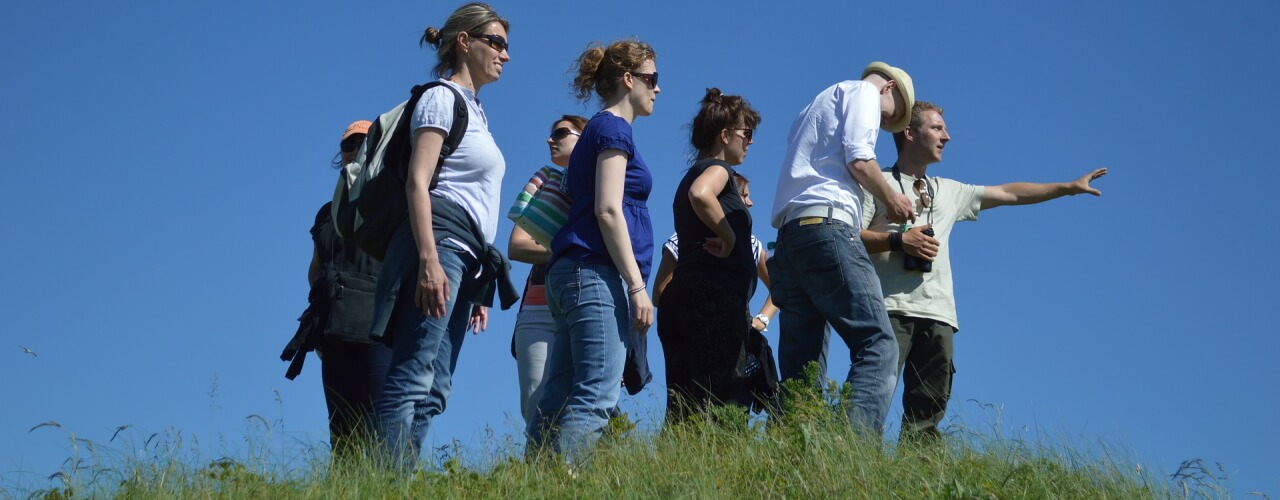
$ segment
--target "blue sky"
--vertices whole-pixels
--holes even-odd
[[[1261,219],[1280,182],[1273,167],[1280,73],[1274,63],[1276,4],[1267,2],[1165,3],[921,2],[906,7],[886,2],[657,2],[573,5],[494,1],[511,23],[512,60],[500,81],[484,88],[480,97],[509,165],[503,189],[509,199],[547,157],[544,140],[551,120],[562,113],[594,114],[571,99],[566,70],[587,42],[636,36],[656,46],[663,88],[653,116],[636,121],[636,142],[658,175],[651,204],[658,237],[671,233],[670,199],[687,162],[687,125],[708,85],[749,98],[764,117],[742,171],[753,179],[757,236],[775,239],[767,220],[788,126],[801,107],[823,87],[856,76],[868,61],[885,60],[911,73],[919,97],[943,105],[953,140],[931,173],[977,184],[1070,180],[1103,165],[1111,172],[1095,184],[1105,196],[1066,198],[1038,206],[997,208],[958,228],[951,241],[961,323],[952,414],[968,426],[1019,436],[1051,436],[1084,447],[1118,443],[1162,475],[1190,458],[1222,463],[1233,492],[1280,494],[1280,392],[1270,360],[1280,345],[1265,313],[1275,299],[1274,236]],[[0,135],[9,165],[3,271],[0,379],[6,380],[0,424],[0,487],[39,486],[72,453],[69,435],[105,444],[119,424],[135,443],[166,429],[197,440],[212,458],[242,442],[254,413],[275,422],[273,433],[288,442],[322,441],[327,435],[318,364],[313,357],[297,381],[286,381],[278,356],[305,305],[310,223],[317,208],[330,197],[337,173],[329,167],[345,124],[386,111],[428,76],[436,54],[415,45],[423,27],[441,25],[456,4],[435,2],[147,2],[21,2],[0,19]],[[486,428],[507,435],[518,429],[515,365],[508,350],[514,311],[494,313],[489,331],[466,340],[447,413],[436,419],[430,439],[440,445],[456,439],[482,449]],[[642,421],[661,417],[662,357],[654,341],[655,384],[623,407]],[[834,343],[832,373],[847,370],[847,351]],[[878,152],[892,162],[892,139],[882,135]],[[64,428],[28,429],[51,419]],[[502,221],[500,247],[511,223]]]

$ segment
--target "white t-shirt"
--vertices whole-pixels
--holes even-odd
[[[495,239],[498,225],[501,184],[505,169],[505,160],[488,129],[487,118],[474,93],[443,78],[441,81],[459,91],[466,100],[469,112],[468,125],[464,136],[456,151],[445,159],[437,187],[432,191],[460,205],[480,226],[488,243],[492,244]],[[424,127],[437,129],[447,134],[453,122],[454,106],[454,94],[444,87],[436,87],[426,91],[413,111],[411,125],[414,131]]]
[[[886,252],[869,254],[880,280],[888,312],[944,322],[959,330],[949,258],[949,237],[955,222],[976,220],[980,211],[985,187],[929,176],[926,180],[933,190],[932,222],[935,236],[939,243],[939,250],[929,273],[903,269],[903,252]],[[904,225],[888,222],[886,207],[868,193],[864,193],[862,227],[879,232],[901,232]],[[927,225],[930,211],[923,208],[912,186],[915,179],[909,175],[901,175],[901,188],[890,170],[882,172],[890,188],[906,194],[917,212],[915,225]]]
[[[875,159],[875,147],[880,125],[880,93],[873,84],[859,80],[840,82],[822,91],[796,118],[789,133],[788,147],[779,176],[771,220],[772,227],[780,228],[793,211],[814,206],[833,207],[844,210],[859,221],[862,209],[862,191],[847,166],[854,161]]]

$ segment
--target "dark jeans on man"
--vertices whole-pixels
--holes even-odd
[[[898,373],[902,373],[904,388],[902,400],[903,408],[901,439],[941,437],[938,426],[944,416],[950,395],[953,376],[955,371],[953,363],[953,339],[956,329],[946,323],[929,319],[890,314],[890,322],[897,338],[899,349]]]
[[[367,444],[376,429],[373,404],[384,386],[391,355],[391,348],[379,342],[359,343],[340,340],[326,340],[321,349],[322,379],[328,411],[332,455],[339,456],[353,452],[363,444]]]
[[[828,323],[850,349],[851,366],[846,381],[852,385],[853,395],[848,415],[853,428],[881,435],[897,379],[898,352],[883,300],[879,280],[862,243],[857,228],[831,218],[807,217],[788,222],[780,228],[775,254],[768,262],[772,283],[770,290],[774,302],[782,311],[780,318],[779,367],[783,380],[798,378],[807,363],[819,361],[826,345]]]

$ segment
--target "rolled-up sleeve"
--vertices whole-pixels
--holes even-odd
[[[860,81],[855,83],[838,97],[839,111],[843,114],[842,142],[845,164],[858,160],[872,160],[876,158],[875,147],[879,132],[880,114],[879,94],[874,85]]]

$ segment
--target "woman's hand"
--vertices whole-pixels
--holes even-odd
[[[703,249],[712,255],[719,258],[727,258],[730,254],[736,242],[736,237],[730,231],[728,241],[718,237],[710,237],[703,241]]]
[[[469,329],[472,330],[473,334],[477,334],[487,329],[488,315],[488,307],[480,305],[473,305],[469,322]]]
[[[438,259],[421,260],[420,263],[415,298],[415,305],[421,309],[425,315],[436,318],[442,318],[446,313],[446,304],[449,293],[449,285],[447,277]]]
[[[630,294],[629,300],[633,321],[632,327],[638,331],[643,336],[654,322],[653,306],[647,293],[643,290]]]

